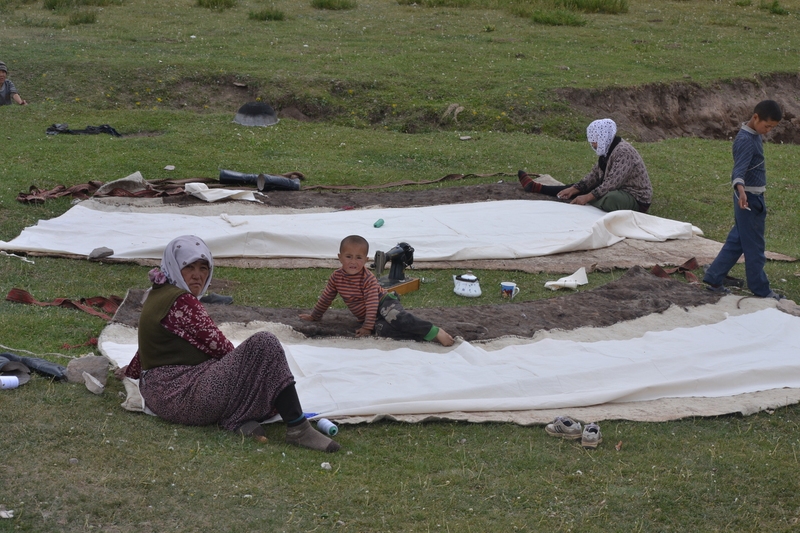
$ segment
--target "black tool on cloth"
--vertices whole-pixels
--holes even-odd
[[[375,267],[377,278],[381,276],[387,261],[391,263],[388,276],[388,280],[392,282],[402,281],[406,279],[404,270],[413,263],[413,258],[414,248],[407,243],[401,242],[387,252],[377,251],[375,255]]]

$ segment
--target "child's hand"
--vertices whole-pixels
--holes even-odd
[[[310,321],[315,321],[315,320],[311,314],[300,314],[299,317],[300,318],[303,320]]]
[[[747,194],[743,191],[739,194],[738,201],[738,205],[740,209],[750,210],[749,209],[749,207],[747,199]]]
[[[369,336],[371,335],[372,331],[363,327],[356,330],[356,337]]]

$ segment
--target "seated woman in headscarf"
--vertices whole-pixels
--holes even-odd
[[[124,370],[124,376],[139,380],[139,387],[147,409],[164,419],[174,423],[199,426],[215,424],[244,435],[259,437],[265,434],[260,422],[279,414],[287,424],[286,442],[325,452],[337,452],[339,444],[314,429],[304,415],[295,388],[295,381],[288,365],[283,348],[275,336],[267,332],[256,333],[235,348],[214,323],[198,299],[208,289],[213,273],[213,258],[204,241],[196,236],[182,236],[171,241],[164,251],[161,266],[150,271],[150,279],[153,284],[146,297],[140,317],[138,334],[139,348],[131,363]]]
[[[644,163],[640,155],[633,146],[616,135],[617,129],[615,122],[609,118],[593,121],[587,128],[587,139],[599,157],[591,172],[580,181],[571,185],[559,186],[549,186],[535,182],[523,169],[518,172],[520,182],[525,191],[555,196],[574,204],[582,205],[589,204],[608,212],[619,210],[632,210],[646,213],[649,209],[652,198],[652,186]]]

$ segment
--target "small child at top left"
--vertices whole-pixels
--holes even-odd
[[[12,101],[20,105],[27,105],[27,101],[20,97],[15,86],[12,81],[8,79],[8,68],[4,62],[0,61],[0,105],[11,105]]]

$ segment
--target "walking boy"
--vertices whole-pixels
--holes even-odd
[[[299,314],[300,319],[311,321],[320,320],[335,298],[337,294],[341,296],[348,308],[362,324],[356,331],[356,337],[369,335],[374,331],[379,336],[391,337],[402,336],[412,336],[421,340],[435,340],[445,346],[451,346],[454,342],[453,338],[444,330],[427,321],[417,318],[404,309],[395,293],[390,293],[380,285],[375,275],[366,269],[365,265],[368,259],[369,244],[362,236],[351,235],[341,241],[338,258],[342,266],[331,274],[326,286],[311,314]]]
[[[767,212],[764,197],[766,186],[765,161],[761,136],[767,133],[777,125],[782,117],[782,112],[778,103],[772,100],[764,100],[757,104],[749,122],[743,124],[734,141],[732,150],[734,161],[732,177],[735,225],[730,231],[725,243],[706,273],[703,281],[709,285],[708,289],[715,292],[726,293],[730,291],[723,285],[723,279],[744,253],[747,285],[750,291],[756,296],[774,298],[779,300],[785,297],[772,291],[764,267],[766,262],[765,251],[765,223]]]

